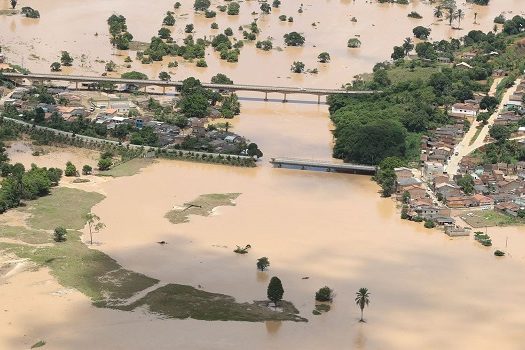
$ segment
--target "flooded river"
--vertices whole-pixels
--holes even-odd
[[[505,11],[507,18],[524,11],[522,0],[492,0],[490,7],[482,7],[458,1],[458,6],[464,10],[465,17],[461,24],[462,30],[454,30],[444,21],[436,21],[433,15],[433,7],[424,1],[414,0],[410,5],[380,4],[362,0],[350,0],[328,1],[324,0],[282,1],[281,7],[268,15],[260,15],[259,1],[242,1],[240,16],[230,16],[217,10],[216,6],[224,2],[213,0],[211,8],[217,11],[217,18],[208,19],[192,10],[193,1],[181,1],[182,7],[175,11],[176,23],[172,29],[174,38],[178,43],[187,35],[184,31],[185,24],[195,24],[194,37],[212,37],[230,26],[234,31],[234,37],[242,40],[242,33],[237,30],[240,25],[247,25],[257,18],[260,32],[258,40],[273,39],[274,50],[267,52],[256,49],[255,42],[248,43],[242,48],[238,63],[228,63],[219,59],[218,54],[208,47],[206,54],[207,68],[197,68],[194,64],[176,58],[181,63],[178,68],[168,69],[167,64],[174,58],[167,58],[161,63],[143,65],[138,61],[132,62],[132,69],[143,71],[151,78],[156,78],[161,70],[171,71],[173,79],[183,79],[189,76],[194,76],[206,81],[219,72],[225,73],[237,83],[334,88],[350,81],[354,75],[369,71],[375,63],[389,59],[394,45],[398,45],[407,37],[413,37],[412,28],[419,25],[432,28],[431,39],[438,39],[463,36],[471,29],[492,30],[494,17]],[[115,50],[110,46],[107,19],[113,13],[122,14],[127,18],[128,28],[136,40],[149,42],[160,28],[166,11],[173,10],[174,1],[93,0],[88,2],[80,0],[61,1],[57,0],[23,0],[18,6],[30,6],[40,11],[41,18],[37,19],[0,15],[0,42],[10,62],[23,65],[34,72],[49,72],[50,63],[59,60],[61,50],[68,50],[75,59],[73,67],[64,69],[63,73],[101,74],[104,70],[104,61],[112,60],[123,66],[125,56],[135,57],[134,53]],[[302,32],[307,39],[303,48],[284,47],[283,35],[292,31]],[[303,61],[308,69],[318,68],[319,74],[290,74],[290,65],[295,61]],[[330,52],[333,61],[328,64],[317,63],[317,55],[324,51]],[[363,44],[359,49],[347,49],[347,40],[357,36]],[[423,15],[422,19],[407,18],[407,14],[414,10]],[[294,23],[280,22],[279,15],[293,16]],[[0,0],[0,10],[9,8],[9,0]],[[215,21],[220,27],[214,31],[209,27]],[[477,13],[477,24],[474,24],[474,13]],[[298,14],[301,2],[303,12]],[[354,16],[358,22],[350,21]]]
[[[272,156],[331,159],[332,139],[326,106],[298,103],[243,101],[243,114],[233,121],[235,131],[257,142],[266,155],[257,168],[247,169],[205,164],[160,160],[137,175],[75,186],[104,193],[108,197],[92,209],[108,227],[96,235],[97,247],[127,268],[167,282],[183,283],[234,296],[240,301],[264,300],[270,276],[280,276],[285,290],[284,298],[293,302],[309,323],[279,323],[211,322],[161,319],[141,311],[127,312],[93,308],[86,297],[73,290],[65,290],[44,270],[19,274],[0,285],[0,349],[24,349],[44,338],[52,349],[305,349],[523,349],[525,320],[522,304],[525,288],[519,277],[525,272],[525,237],[523,228],[488,229],[494,244],[493,249],[482,247],[470,238],[450,239],[439,230],[425,230],[421,224],[401,221],[393,200],[379,198],[377,185],[367,176],[349,175],[270,168],[267,161]],[[207,70],[177,68],[177,78],[198,73],[203,80],[220,71],[229,74],[237,82],[334,87],[389,56],[392,46],[408,36],[416,21],[405,17],[413,8],[425,17],[420,23],[430,24],[431,7],[417,0],[410,6],[371,4],[361,0],[304,1],[304,14],[298,15],[299,1],[285,1],[279,12],[295,16],[294,25],[278,23],[275,13],[260,21],[263,33],[279,39],[292,28],[306,32],[306,48],[259,54],[254,48],[244,47],[238,64],[227,64],[209,58]],[[40,10],[42,18],[36,24],[20,17],[0,17],[0,40],[10,46],[8,56],[13,57],[25,47],[24,40],[45,60],[53,60],[60,49],[69,49],[76,57],[85,52],[90,58],[111,59],[105,20],[113,11],[126,15],[131,32],[140,40],[147,40],[158,28],[164,12],[172,7],[172,2],[112,1],[70,1],[66,4],[51,0],[23,2]],[[163,217],[170,209],[205,193],[241,192],[234,207],[220,207],[210,217],[192,217],[189,223],[172,225]],[[316,76],[302,75],[286,82],[290,62],[300,57],[309,66],[315,66],[315,55],[324,50],[331,52],[334,61]],[[476,8],[481,29],[491,29],[493,17],[506,9],[518,12],[520,0],[494,1],[490,8]],[[332,310],[320,316],[313,315],[314,292],[326,285],[336,290]],[[12,160],[57,167],[59,161],[53,156],[33,157],[21,147],[10,153]],[[251,10],[233,19],[220,13],[215,21],[222,27],[248,23],[259,3],[252,1],[240,4]],[[365,312],[366,324],[358,323],[359,311],[353,300],[359,287],[369,287],[372,302]],[[434,37],[464,34],[441,23],[432,26]],[[63,164],[68,160],[94,162],[91,154],[63,152]],[[346,39],[359,33],[364,47],[355,51],[346,50]],[[256,272],[255,259],[267,255],[272,265],[267,273]],[[240,257],[232,252],[236,245],[252,245],[250,253]],[[198,34],[214,20],[194,19]],[[50,65],[39,60],[25,61],[35,71]],[[510,253],[504,259],[494,258],[492,251],[499,248]],[[462,24],[465,29],[473,28],[471,13]],[[100,71],[100,64],[74,70]],[[190,2],[184,1],[181,13],[189,13]],[[163,240],[169,244],[161,246],[154,242]],[[354,25],[350,20],[353,15],[359,19]],[[310,23],[320,21],[314,30]],[[181,18],[176,26],[183,29]]]

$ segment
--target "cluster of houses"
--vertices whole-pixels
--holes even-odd
[[[98,125],[102,125],[109,131],[113,130],[123,123],[140,130],[144,127],[151,127],[157,136],[161,147],[181,145],[189,137],[199,138],[199,150],[226,153],[237,151],[240,143],[246,144],[246,140],[240,136],[230,131],[209,130],[205,126],[208,121],[206,118],[189,118],[187,126],[183,129],[175,125],[155,120],[153,113],[141,112],[140,106],[129,100],[110,95],[103,98],[83,102],[81,96],[62,88],[48,88],[48,92],[56,98],[62,104],[36,103],[31,99],[26,98],[31,90],[24,87],[17,87],[2,98],[3,104],[10,104],[22,111],[40,108],[44,111],[46,120],[50,119],[55,112],[67,122],[72,122],[80,118],[87,119]]]
[[[421,139],[421,154],[420,159],[422,166],[429,162],[433,164],[440,163],[442,169],[454,152],[455,146],[461,141],[464,136],[464,128],[465,126],[463,121],[457,121],[457,124],[443,126],[438,128],[429,136],[424,135]]]

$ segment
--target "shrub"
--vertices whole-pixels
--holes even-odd
[[[498,257],[505,256],[505,252],[504,252],[500,250],[496,250],[494,253],[495,256],[500,256]]]
[[[84,165],[82,169],[82,174],[85,175],[90,175],[92,172],[92,167],[89,165]]]
[[[251,248],[251,245],[248,244],[243,248],[237,245],[235,250],[234,251],[235,253],[240,254],[247,254],[249,249]]]
[[[77,170],[75,166],[69,160],[66,164],[65,172],[64,173],[66,177],[70,177],[77,176]]]
[[[62,242],[66,241],[67,237],[66,239],[67,230],[65,228],[61,227],[57,227],[54,231],[54,241],[57,242]]]
[[[435,223],[431,220],[426,220],[424,224],[424,227],[428,229],[434,228],[435,227]]]
[[[266,270],[269,265],[270,267],[270,263],[268,258],[266,257],[262,257],[257,260],[257,264],[256,265],[258,270],[262,271]]]
[[[315,296],[315,300],[318,301],[323,302],[327,302],[332,301],[334,296],[333,294],[333,290],[331,289],[327,286],[321,288],[316,292]]]

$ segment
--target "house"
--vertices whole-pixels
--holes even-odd
[[[438,176],[434,176],[433,181],[434,188],[438,185],[449,182],[449,178],[448,175],[436,175]]]
[[[472,196],[472,197],[476,203],[476,205],[480,207],[480,209],[485,210],[493,209],[494,207],[494,201],[492,198],[485,196],[481,194],[476,194]]]
[[[495,206],[496,210],[497,210],[512,216],[518,216],[518,211],[520,210],[520,206],[515,203],[511,202],[504,202],[500,203]]]
[[[13,90],[10,95],[9,98],[18,100],[23,98],[26,93],[28,93],[29,89],[21,87],[18,87]]]
[[[410,178],[412,178],[414,175],[412,171],[412,169],[404,167],[400,167],[398,168],[394,168],[394,171],[396,175],[397,179]]]
[[[64,106],[59,106],[57,109],[58,112],[64,115],[75,116],[85,116],[86,112],[84,107],[78,107],[70,106],[72,107]]]
[[[468,236],[470,235],[470,228],[465,227],[461,227],[453,225],[445,225],[445,233],[449,236],[451,237]]]
[[[468,208],[476,206],[476,202],[474,201],[472,197],[462,196],[459,196],[455,197],[448,197],[446,201],[447,206],[450,208],[454,208],[458,209],[463,208]]]
[[[478,105],[463,103],[457,103],[453,105],[449,114],[453,117],[455,116],[462,117],[474,117],[478,114],[479,110],[479,106]]]
[[[426,190],[420,186],[416,185],[412,185],[410,186],[406,186],[402,194],[406,193],[407,191],[410,195],[411,200],[416,200],[420,199],[425,198],[426,194]]]
[[[493,77],[502,77],[506,75],[506,72],[504,70],[500,69],[497,69],[493,71]]]
[[[435,192],[440,195],[444,198],[447,199],[450,197],[456,197],[461,195],[461,189],[457,185],[449,183],[441,183],[443,184],[436,185],[435,188]]]
[[[396,181],[397,185],[397,193],[404,193],[404,192],[408,187],[416,185],[417,186],[421,184],[423,182],[419,179],[414,177],[410,178],[405,178],[399,179]]]
[[[442,176],[444,173],[444,166],[442,163],[436,162],[425,162],[424,164],[423,175],[425,178],[431,181],[433,180],[435,176]]]

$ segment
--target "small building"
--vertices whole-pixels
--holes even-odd
[[[411,178],[415,176],[414,175],[412,171],[412,169],[404,167],[400,167],[398,168],[394,168],[394,171],[397,179]]]
[[[485,196],[481,194],[476,194],[472,196],[472,197],[476,203],[476,205],[480,207],[480,209],[485,210],[489,210],[494,208],[494,201],[492,198]]]
[[[448,197],[446,203],[449,208],[454,208],[459,209],[464,208],[468,208],[476,206],[476,202],[472,199],[472,197],[463,196],[459,196],[457,197]]]
[[[437,176],[442,176],[444,173],[444,166],[442,163],[436,162],[425,162],[424,165],[423,174],[426,179],[430,181],[431,181]]]
[[[9,98],[17,100],[22,99],[29,90],[29,89],[22,87],[18,87],[13,90],[10,95]]]
[[[469,64],[465,62],[461,62],[455,65],[456,69],[457,68],[472,69],[474,67]]]
[[[461,227],[454,225],[445,225],[445,232],[448,236],[452,237],[469,236],[471,231],[470,228],[466,227]]]
[[[478,105],[462,103],[457,103],[452,106],[451,111],[451,116],[456,116],[473,117],[477,116],[477,115],[479,111],[479,107]]]

